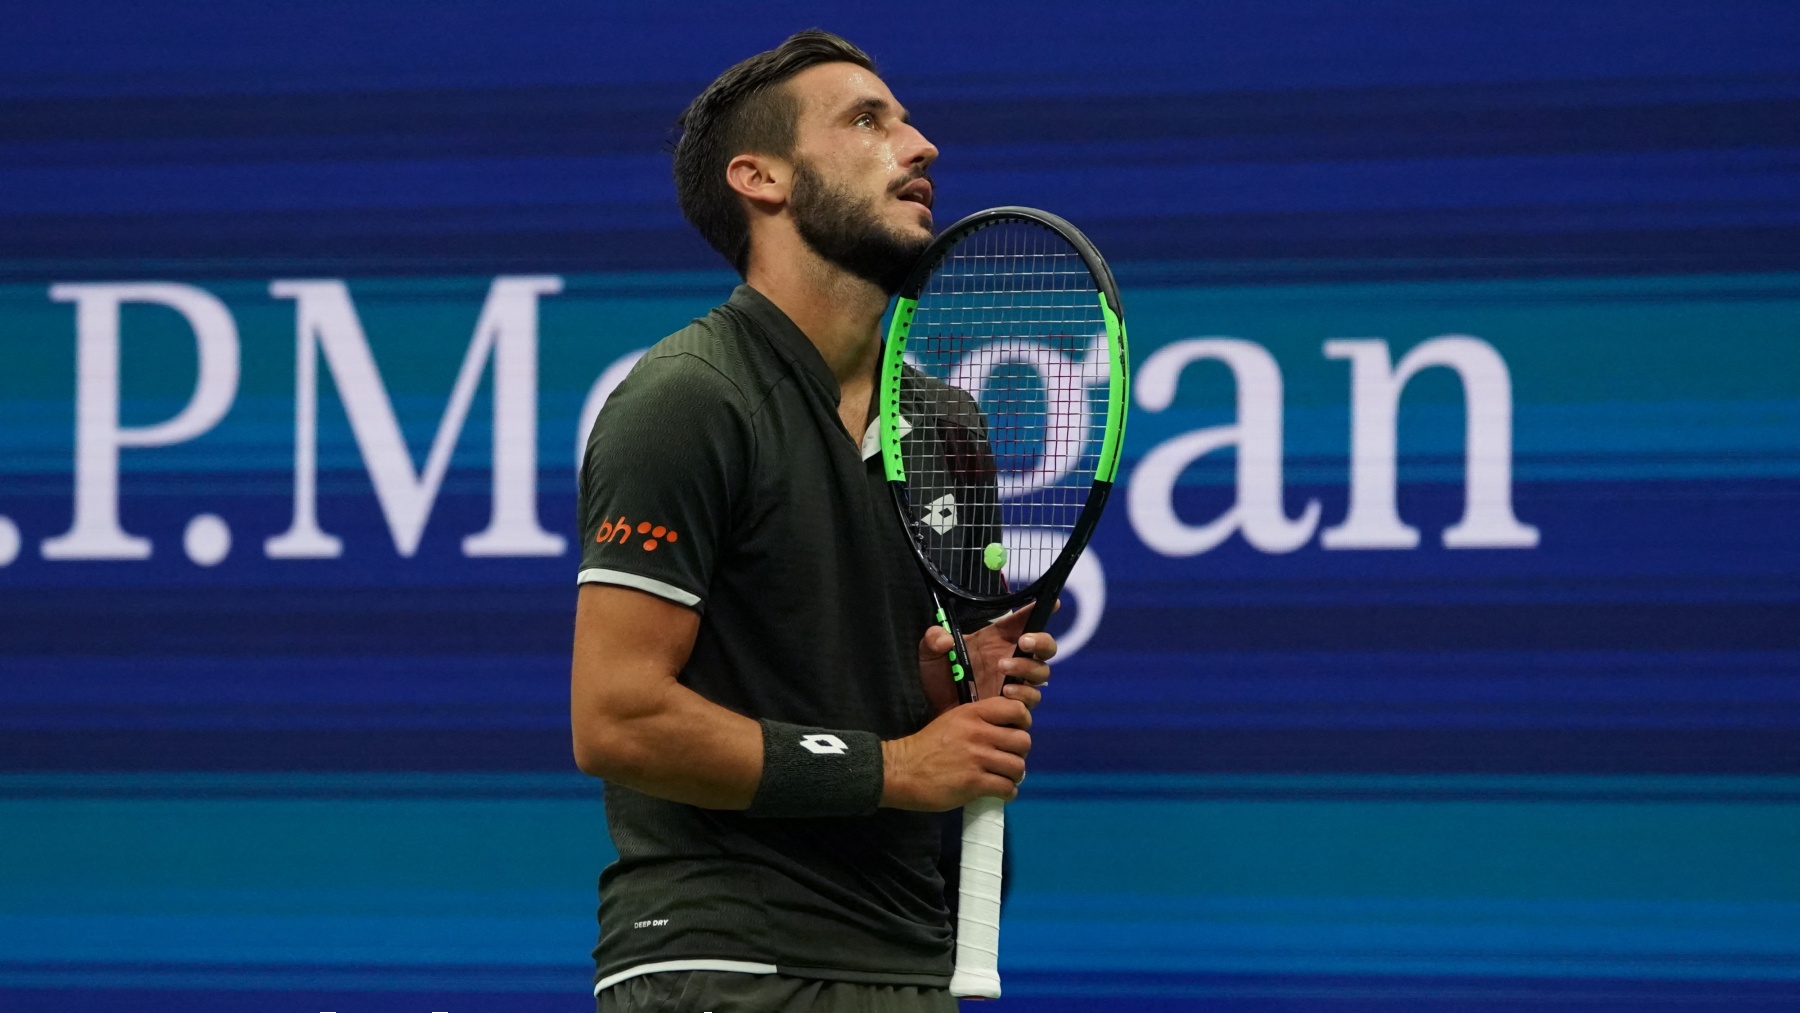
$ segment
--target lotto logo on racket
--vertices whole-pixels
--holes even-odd
[[[634,535],[643,537],[640,546],[643,551],[655,551],[663,541],[671,543],[678,541],[678,532],[650,521],[630,522],[623,513],[616,521],[605,521],[599,528],[594,539],[596,543],[606,543],[631,544]]]

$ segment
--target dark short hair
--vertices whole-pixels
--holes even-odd
[[[712,247],[725,257],[742,276],[746,272],[750,245],[748,215],[726,180],[725,169],[732,159],[746,151],[787,158],[793,150],[799,105],[783,84],[802,71],[823,63],[846,62],[874,71],[874,61],[855,45],[832,33],[811,28],[794,34],[775,49],[754,55],[729,68],[692,101],[677,121],[678,136],[673,145],[673,171],[680,210]]]

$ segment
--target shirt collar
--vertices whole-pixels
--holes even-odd
[[[840,385],[814,344],[783,311],[765,296],[747,284],[739,284],[726,304],[742,313],[755,323],[782,356],[797,369],[820,384],[834,405],[842,398]]]

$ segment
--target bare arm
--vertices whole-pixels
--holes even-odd
[[[707,700],[676,680],[692,649],[700,620],[698,612],[639,590],[590,582],[579,589],[571,683],[571,715],[575,760],[581,771],[651,795],[706,808],[743,810],[749,806],[761,777],[763,752],[760,723]]]
[[[676,681],[692,649],[699,626],[699,613],[644,592],[605,584],[583,584],[578,597],[571,688],[572,733],[576,763],[583,772],[655,796],[706,808],[743,810],[750,806],[762,776],[763,738],[760,723],[711,702]],[[1024,772],[1030,717],[1026,704],[997,696],[944,712],[918,733],[883,743],[884,806],[935,811],[957,807],[986,794],[1011,799]]]

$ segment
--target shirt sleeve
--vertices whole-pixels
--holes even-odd
[[[729,539],[734,509],[745,485],[755,447],[744,400],[736,385],[700,357],[684,353],[652,355],[641,362],[608,398],[589,437],[580,484],[579,517],[583,547],[577,583],[597,582],[636,588],[686,606],[703,608],[716,560]]]

